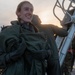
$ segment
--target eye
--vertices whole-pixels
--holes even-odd
[[[27,7],[25,7],[24,10],[27,11],[30,9]]]
[[[25,11],[29,11],[33,12],[33,8],[25,7],[24,9]]]

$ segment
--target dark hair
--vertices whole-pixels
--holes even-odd
[[[16,12],[20,12],[21,10],[21,6],[22,8],[23,4],[28,3],[33,6],[29,1],[22,1],[17,7]]]

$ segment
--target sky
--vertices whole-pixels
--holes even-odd
[[[34,8],[34,14],[38,15],[42,22],[42,24],[54,24],[58,26],[60,26],[60,22],[58,20],[54,15],[53,12],[53,8],[55,4],[56,0],[26,0],[29,1],[33,4]],[[10,21],[18,19],[17,18],[17,17],[15,13],[17,6],[21,1],[24,1],[22,0],[0,0],[0,26],[5,25],[10,25]],[[62,20],[64,15],[61,10],[62,9],[57,8],[55,11],[58,17]],[[66,2],[67,4],[64,5],[68,5],[68,3],[69,2]],[[63,1],[61,0],[58,1],[62,1],[60,3]],[[68,1],[70,0],[65,0]]]

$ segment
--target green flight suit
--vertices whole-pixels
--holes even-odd
[[[47,44],[47,42],[44,35],[43,34],[43,33],[38,32],[35,26],[34,26],[30,23],[27,24],[31,25],[32,29],[32,31],[28,30],[30,29],[23,28],[20,24],[19,26],[18,22],[14,22],[13,21],[12,26],[10,26],[2,31],[0,34],[0,68],[4,68],[4,70],[3,75],[45,75],[45,66],[46,68],[45,64],[46,64],[45,60],[48,59],[48,58],[50,54],[49,51],[50,53],[50,48]]]

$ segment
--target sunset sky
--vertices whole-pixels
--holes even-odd
[[[40,18],[42,22],[42,23],[47,24],[54,24],[59,26],[60,24],[60,23],[57,19],[53,14],[53,8],[55,4],[56,0],[27,0],[29,1],[33,4],[34,8],[34,14],[38,15]],[[10,25],[10,21],[15,20],[16,20],[17,17],[16,17],[15,13],[17,5],[22,1],[24,0],[0,0],[0,26],[3,25]],[[56,12],[56,13],[60,19],[63,19],[63,14],[61,10],[62,9],[58,9],[57,7]],[[66,0],[65,6],[66,5],[68,5],[69,0]],[[62,2],[64,0],[58,0]]]

